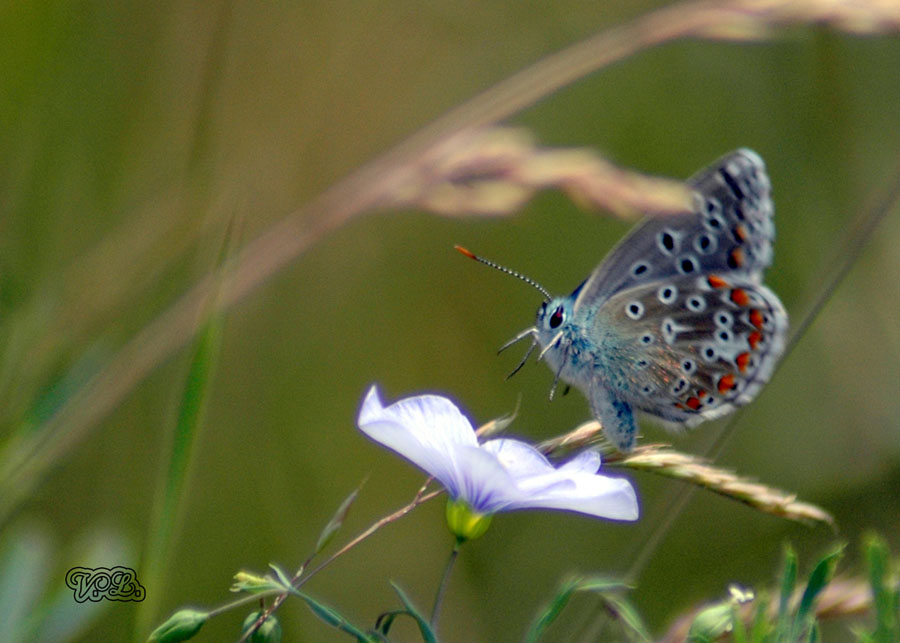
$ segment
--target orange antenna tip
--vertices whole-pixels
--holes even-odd
[[[476,255],[467,249],[459,245],[455,245],[453,248],[462,254],[474,260],[478,259]]]

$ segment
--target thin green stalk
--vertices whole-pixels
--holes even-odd
[[[439,613],[449,582],[451,571],[458,556],[460,543],[457,539],[446,563],[436,595],[430,619],[431,629],[436,630]]]
[[[140,605],[135,622],[134,640],[143,640],[157,614],[167,565],[177,533],[185,497],[185,492],[195,443],[203,422],[205,408],[211,381],[215,371],[222,337],[223,313],[216,312],[215,290],[208,303],[207,321],[196,341],[186,377],[177,419],[172,435],[165,470],[162,474],[142,567],[141,576],[149,589],[147,599]],[[232,240],[232,229],[228,230],[216,264],[221,269],[226,263]]]

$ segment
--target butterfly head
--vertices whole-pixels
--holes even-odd
[[[538,340],[541,345],[546,346],[549,341],[563,330],[566,324],[571,319],[571,298],[559,297],[543,302],[537,312],[536,327]]]

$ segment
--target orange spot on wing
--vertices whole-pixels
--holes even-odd
[[[697,391],[697,395],[701,400],[709,394],[706,390],[701,389]]]
[[[752,310],[749,315],[749,319],[752,325],[759,329],[763,328],[763,316],[760,310]]]
[[[735,361],[741,373],[745,372],[750,360],[750,353],[746,352],[736,355]]]
[[[728,286],[728,282],[720,277],[716,275],[710,275],[707,277],[707,281],[710,287],[717,289],[724,288]]]
[[[733,374],[726,374],[719,379],[717,386],[719,392],[723,394],[731,390],[735,387],[735,380]]]
[[[748,335],[747,340],[749,345],[752,350],[755,350],[762,339],[762,334],[758,331],[753,331]]]
[[[740,224],[734,227],[733,232],[735,237],[738,241],[743,242],[747,240],[748,234],[746,227]]]
[[[687,399],[686,404],[691,410],[698,410],[702,405],[701,401],[697,397],[693,397],[693,396]]]
[[[740,248],[735,248],[731,251],[730,256],[731,264],[736,268],[742,266],[744,262],[745,258],[744,251]]]
[[[749,305],[749,296],[746,291],[740,288],[735,288],[731,290],[730,297],[731,301],[737,305],[743,307]]]

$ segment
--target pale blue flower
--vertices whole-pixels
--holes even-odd
[[[452,501],[464,501],[475,513],[488,515],[501,511],[530,508],[567,510],[614,520],[636,520],[639,512],[635,491],[628,479],[599,475],[600,457],[596,451],[586,451],[555,468],[535,447],[514,439],[494,439],[479,445],[473,426],[449,399],[435,395],[423,395],[407,398],[384,407],[374,385],[365,397],[358,419],[359,428],[370,438],[396,452],[443,483]]]

